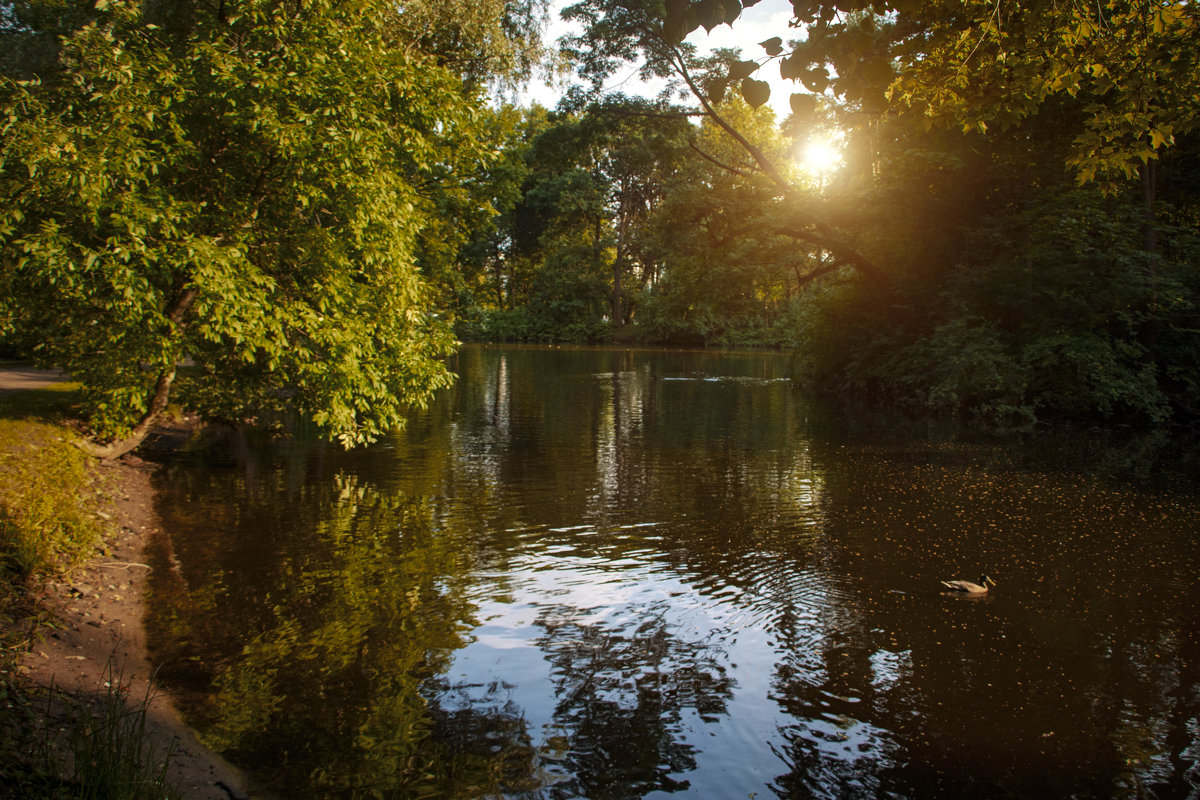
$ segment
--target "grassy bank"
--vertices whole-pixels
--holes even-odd
[[[21,680],[20,658],[55,628],[55,618],[40,602],[46,583],[63,579],[72,568],[104,551],[105,516],[98,510],[106,489],[85,455],[70,443],[74,435],[67,423],[78,392],[70,383],[0,396],[0,797],[75,798],[161,798],[171,796],[162,779],[163,759],[148,752],[144,740],[146,698],[126,698],[120,674],[112,674],[99,695],[79,697],[57,690],[34,687]]]
[[[33,580],[61,573],[90,555],[101,538],[100,521],[93,510],[95,491],[88,474],[85,455],[69,443],[73,433],[59,422],[69,411],[75,394],[72,384],[62,384],[51,388],[23,391],[0,397],[0,551],[3,555],[4,592],[18,595]]]

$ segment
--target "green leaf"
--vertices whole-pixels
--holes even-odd
[[[734,63],[730,68],[727,80],[730,82],[736,82],[748,77],[756,72],[759,67],[759,63],[752,61],[743,60]]]
[[[798,116],[810,116],[816,109],[816,96],[811,94],[801,93],[793,93],[789,99],[789,103],[792,113]]]
[[[727,90],[729,81],[726,79],[721,80],[715,80],[710,83],[706,90],[706,95],[710,102],[717,103],[722,101]]]
[[[708,34],[717,26],[726,22],[726,11],[722,0],[702,0],[698,5],[692,6],[699,24]]]
[[[782,38],[777,36],[759,43],[767,53],[771,57],[777,56],[783,52]]]
[[[823,67],[803,72],[800,77],[802,84],[813,92],[819,94],[823,93],[829,85],[829,80],[828,71]]]
[[[1174,138],[1172,134],[1172,126],[1167,125],[1150,130],[1151,147],[1156,150],[1161,147],[1174,143]]]
[[[799,53],[793,53],[792,55],[780,61],[779,67],[781,78],[785,80],[797,80],[805,73],[805,60]]]
[[[756,80],[752,78],[745,78],[741,84],[741,93],[743,97],[750,106],[754,108],[759,108],[769,101],[771,92],[769,84],[764,81]]]
[[[738,0],[724,0],[724,22],[731,27],[741,14],[742,6]]]
[[[690,0],[667,0],[665,5],[664,34],[667,40],[673,44],[677,44],[683,41],[698,25],[693,15],[689,15],[690,5]],[[689,20],[693,23],[692,27],[688,27]]]

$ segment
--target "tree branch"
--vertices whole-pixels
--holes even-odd
[[[671,47],[670,54],[672,65],[701,105],[706,115],[750,154],[762,172],[783,192],[790,190],[790,184],[778,171],[774,165],[759,148],[749,141],[720,114],[697,85],[692,77],[681,52],[677,48]]]
[[[815,278],[843,265],[850,265],[881,286],[893,291],[896,285],[882,269],[867,257],[853,248],[837,240],[829,226],[813,222],[807,223],[817,229],[817,233],[804,230],[801,224],[794,225],[766,222],[756,222],[733,230],[714,244],[719,247],[754,232],[762,232],[771,233],[806,242],[832,255],[835,259],[828,265],[829,269],[821,269],[810,277]]]
[[[740,168],[726,164],[700,148],[693,138],[689,137],[688,142],[690,148],[704,159],[721,169],[742,177],[748,178],[752,176]]]
[[[817,235],[790,226],[777,225],[766,227],[770,232],[807,242],[816,246],[834,256],[833,266],[850,265],[881,286],[893,290],[895,286],[888,275],[868,258],[853,248],[838,241],[831,240],[825,236]],[[827,226],[817,226],[819,230],[823,229],[828,232]]]

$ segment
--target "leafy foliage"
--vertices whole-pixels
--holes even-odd
[[[639,321],[652,337],[682,342],[770,341],[797,345],[799,371],[809,386],[929,412],[963,414],[1015,426],[1053,417],[1132,420],[1152,424],[1195,415],[1195,384],[1186,377],[1195,351],[1195,95],[1198,82],[1196,11],[1188,4],[794,3],[792,26],[804,34],[798,42],[771,36],[750,56],[721,50],[702,60],[686,39],[694,31],[737,22],[744,4],[719,0],[674,0],[661,4],[584,0],[567,12],[588,28],[571,43],[583,77],[597,85],[623,62],[637,62],[644,75],[671,76],[705,122],[691,146],[702,159],[676,175],[650,228],[661,266],[642,303]],[[760,108],[770,91],[758,76],[769,63],[798,84],[784,128],[798,136],[827,124],[827,108],[844,137],[846,166],[826,182],[807,182],[787,164],[789,157],[738,108]]]
[[[1189,2],[1016,3],[973,0],[966,2],[794,2],[792,27],[804,30],[804,38],[785,46],[781,36],[761,42],[765,59],[735,61],[717,82],[721,86],[738,83],[746,100],[756,107],[770,99],[770,85],[753,77],[766,63],[776,63],[781,77],[803,87],[792,98],[798,113],[808,107],[807,93],[830,94],[857,108],[876,114],[901,105],[934,122],[982,132],[992,125],[1008,129],[1033,116],[1046,104],[1069,96],[1082,114],[1067,159],[1081,182],[1099,181],[1109,192],[1137,173],[1140,164],[1158,157],[1178,134],[1194,130],[1199,120],[1194,100],[1200,89],[1200,12]],[[744,4],[733,0],[667,1],[661,15],[661,35],[678,44],[696,29],[735,23]]]
[[[493,268],[476,295],[478,327],[464,332],[485,338],[584,341],[597,338],[608,326],[624,324],[633,318],[641,289],[652,281],[657,268],[654,244],[648,235],[648,224],[683,153],[685,124],[659,104],[619,97],[577,112],[563,111],[537,122],[514,155],[512,173],[524,176],[517,196],[487,245]]]
[[[33,78],[4,77],[0,83],[0,191],[6,199],[0,217],[0,334],[24,342],[39,360],[68,368],[85,386],[90,423],[101,436],[122,436],[170,390],[176,363],[190,358],[197,366],[177,387],[183,402],[211,416],[236,418],[293,407],[347,445],[370,440],[402,421],[402,412],[450,379],[439,358],[454,344],[446,321],[431,312],[432,294],[416,263],[417,243],[432,214],[489,155],[480,142],[473,95],[439,52],[425,53],[409,40],[417,11],[370,0],[320,0],[299,11],[275,0],[246,0],[213,7],[166,0],[153,4],[106,0],[93,11],[68,5],[59,19],[29,18],[39,27],[16,38],[63,34],[56,57]]]
[[[1012,427],[1046,419],[1113,420],[1150,425],[1193,416],[1195,389],[1171,377],[1195,358],[1195,232],[1159,224],[1163,252],[1147,252],[1143,246],[1144,219],[1138,204],[1070,186],[1069,176],[1045,172],[1040,165],[1055,158],[1055,147],[1030,155],[1028,129],[1014,136],[943,133],[937,137],[909,128],[886,147],[897,160],[886,167],[890,180],[879,188],[881,235],[893,235],[894,267],[900,271],[903,303],[880,308],[876,296],[847,280],[831,281],[808,298],[800,374],[810,387],[925,412],[960,414]],[[1059,117],[1046,114],[1028,124],[1053,128]],[[937,143],[936,150],[913,147]]]

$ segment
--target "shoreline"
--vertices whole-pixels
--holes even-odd
[[[91,467],[96,493],[96,513],[109,528],[90,559],[61,578],[49,580],[40,587],[38,598],[52,620],[40,626],[40,636],[17,664],[18,681],[39,690],[57,689],[77,701],[106,692],[106,682],[116,676],[131,704],[147,699],[146,740],[158,758],[173,751],[166,773],[167,781],[185,800],[224,800],[248,798],[245,776],[219,755],[205,747],[182,718],[168,691],[152,683],[154,668],[149,658],[144,627],[146,586],[148,571],[144,551],[151,535],[162,528],[153,506],[152,476],[161,465],[141,459],[135,452],[115,461],[94,463]],[[46,723],[58,724],[52,708]]]

